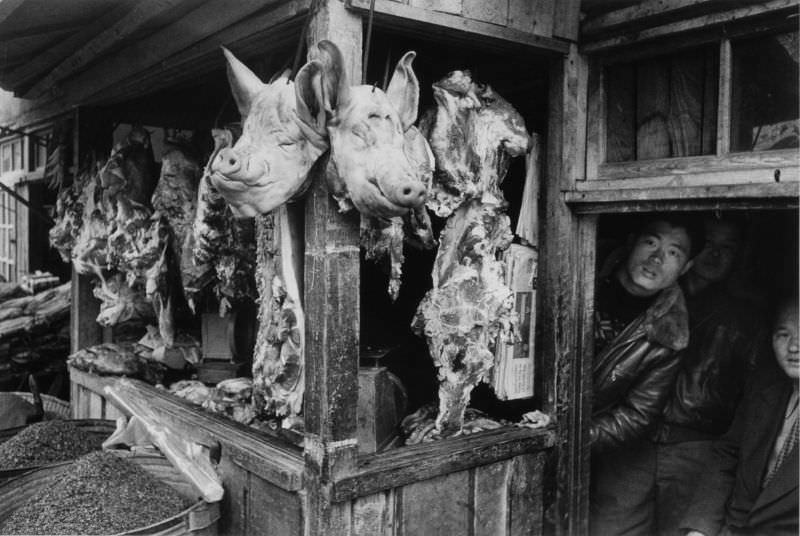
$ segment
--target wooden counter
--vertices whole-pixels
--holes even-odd
[[[344,512],[340,534],[401,535],[438,534],[469,534],[492,536],[539,533],[543,531],[545,503],[543,482],[554,469],[555,425],[540,430],[512,427],[360,456],[355,471],[322,484],[334,507]],[[148,401],[162,420],[184,437],[203,444],[219,447],[220,456],[218,468],[226,492],[221,508],[220,535],[260,534],[304,535],[308,477],[304,450],[284,440],[205,411],[161,389],[133,380],[127,392]],[[103,389],[114,382],[116,378],[100,377],[70,368],[74,415],[87,418],[106,418],[121,411],[105,398]]]

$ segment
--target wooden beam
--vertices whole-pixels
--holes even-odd
[[[361,457],[358,468],[352,475],[334,482],[332,501],[337,502],[349,500],[376,493],[382,490],[404,486],[438,476],[465,470],[499,461],[523,454],[539,451],[553,447],[556,442],[555,425],[538,430],[507,427],[466,436],[410,446]]]
[[[7,43],[18,38],[35,37],[40,37],[43,35],[57,33],[74,32],[85,26],[85,24],[73,22],[61,23],[45,24],[22,28],[16,28],[12,31],[1,32],[2,38]]]
[[[556,9],[554,14],[553,37],[565,39],[574,42],[578,42],[580,17],[580,0],[558,0],[555,5]]]
[[[640,202],[651,202],[698,201],[712,206],[719,201],[748,201],[757,200],[768,201],[773,205],[775,201],[789,202],[791,206],[797,206],[800,195],[800,182],[784,183],[698,186],[690,187],[638,188],[583,191],[567,191],[563,193],[564,201],[582,213],[593,213],[614,212],[603,205],[607,203],[612,204],[620,204]]]
[[[588,415],[584,408],[591,401],[586,398],[585,385],[591,385],[591,363],[579,353],[581,332],[577,329],[579,319],[579,278],[575,276],[580,257],[578,249],[580,230],[578,220],[565,202],[561,190],[575,188],[585,172],[585,161],[576,162],[575,155],[582,154],[580,133],[585,131],[586,117],[579,88],[585,88],[586,60],[578,53],[577,46],[573,45],[568,56],[561,61],[554,61],[550,73],[546,169],[542,192],[545,210],[541,257],[544,261],[540,274],[542,310],[550,312],[542,317],[543,390],[542,394],[544,411],[555,415],[559,426],[557,440],[558,456],[553,520],[557,534],[581,535],[587,532],[589,475],[587,459]]]
[[[227,417],[207,412],[185,400],[181,399],[166,391],[158,389],[138,380],[127,379],[123,382],[114,381],[115,388],[126,395],[138,400],[146,400],[149,405],[170,428],[177,431],[185,438],[205,444],[219,442],[222,447],[222,454],[242,468],[287,491],[296,491],[302,488],[303,480],[303,462],[301,450],[280,439],[269,436],[264,433],[231,420]]]
[[[202,0],[140,0],[130,12],[92,38],[68,57],[62,61],[26,93],[26,97],[31,98],[37,97],[48,91],[59,82],[94,61],[108,50],[130,36],[169,9],[177,6],[184,2],[198,3]]]
[[[113,86],[128,77],[136,75],[178,53],[197,44],[200,37],[214,34],[227,27],[254,14],[258,11],[277,4],[282,0],[242,0],[232,3],[227,0],[209,0],[201,6],[169,25],[125,48],[113,56],[104,59],[72,79],[64,81],[61,90],[68,102],[79,103],[85,102],[91,95]]]
[[[732,48],[730,39],[725,39],[720,42],[719,63],[719,79],[717,113],[717,128],[716,155],[721,158],[730,152],[731,134],[732,70]]]
[[[732,153],[722,156],[711,155],[675,158],[669,158],[600,164],[597,179],[602,181],[629,180],[648,178],[663,180],[673,186],[680,185],[687,181],[691,182],[693,176],[715,173],[745,174],[750,173],[749,182],[771,182],[774,178],[774,171],[778,169],[784,180],[790,180],[800,164],[800,160],[796,149],[781,149],[783,150]]]
[[[323,442],[355,442],[356,432],[357,377],[359,354],[360,305],[359,292],[360,268],[359,217],[356,211],[340,215],[336,202],[328,192],[324,166],[315,170],[323,172],[315,175],[306,204],[305,237],[305,304],[307,333],[306,338],[306,401],[304,411],[306,433],[315,435]],[[361,19],[353,13],[344,11],[337,0],[326,0],[325,6],[315,14],[308,36],[308,46],[326,38],[336,43],[347,62],[346,68],[352,77],[361,72]]]
[[[6,20],[23,4],[25,0],[0,0],[0,24]]]
[[[384,21],[387,25],[403,25],[410,26],[429,35],[433,32],[449,35],[457,35],[464,39],[474,40],[476,36],[486,38],[499,44],[512,44],[521,45],[552,53],[565,54],[569,46],[569,42],[559,39],[539,36],[511,28],[465,18],[461,16],[406,5],[390,0],[374,0],[375,21]],[[355,11],[364,14],[369,13],[372,0],[346,0],[346,5]]]
[[[332,480],[352,474],[358,457],[357,424],[358,373],[360,342],[360,221],[357,213],[339,214],[337,203],[328,192],[325,161],[311,170],[312,183],[305,204],[304,310],[306,317],[304,425],[307,493],[304,500],[305,536],[336,536],[349,534],[351,507],[349,503],[336,504],[331,501]],[[316,3],[309,22],[306,44],[309,48],[324,38],[333,42],[340,48],[351,77],[357,78],[361,70],[362,46],[362,19],[355,13],[347,11],[340,0],[322,0]]]
[[[646,0],[635,5],[606,13],[583,21],[580,30],[581,37],[585,39],[600,34],[608,34],[626,27],[635,26],[639,27],[659,25],[677,18],[684,17],[688,14],[696,15],[701,12],[721,11],[731,7],[731,0]],[[736,5],[740,7],[749,4],[760,3],[760,0],[738,0]]]
[[[787,16],[797,12],[800,0],[772,0],[730,10],[711,14],[649,28],[634,31],[592,41],[585,41],[581,47],[581,52],[589,54],[608,51],[617,47],[633,45],[659,38],[677,35],[692,31],[704,31],[727,24],[741,24],[745,21],[754,17],[785,14]]]
[[[42,51],[19,68],[8,74],[4,79],[7,87],[12,88],[16,91],[19,86],[33,83],[38,78],[43,76],[60,62],[103,30],[113,26],[115,22],[121,19],[131,8],[131,0],[125,0],[120,4],[109,10],[74,34],[58,43],[58,46],[54,46]]]
[[[293,33],[299,36],[300,19],[307,11],[311,0],[292,0],[281,4],[266,12],[250,16],[155,64],[143,72],[135,73],[110,87],[98,88],[97,92],[87,97],[87,102],[94,104],[106,104],[123,100],[162,89],[216,68],[222,68],[224,61],[220,49],[221,44],[230,47],[238,53],[237,43],[245,39],[254,39],[261,35],[261,43],[265,52],[279,46]]]

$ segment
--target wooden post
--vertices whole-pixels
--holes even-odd
[[[341,214],[326,185],[325,165],[313,168],[313,182],[306,202],[305,225],[306,248],[305,255],[306,369],[306,396],[304,405],[307,502],[306,535],[331,535],[349,533],[349,502],[339,506],[330,502],[331,480],[354,470],[358,449],[356,438],[360,315],[359,217],[357,213]],[[343,53],[351,80],[357,81],[361,72],[362,30],[361,18],[348,11],[340,0],[322,0],[311,21],[308,34],[308,47],[324,39],[334,42]]]
[[[591,234],[594,225],[585,226],[564,202],[563,190],[572,189],[585,172],[583,145],[586,121],[584,99],[586,71],[586,60],[578,54],[576,46],[572,44],[569,55],[553,63],[550,80],[550,105],[546,178],[543,185],[546,207],[542,275],[543,310],[554,312],[542,317],[544,372],[550,379],[543,382],[546,387],[543,397],[546,411],[555,414],[559,423],[557,485],[553,516],[558,534],[578,535],[587,533],[588,510],[587,495],[589,479],[588,464],[588,426],[591,408],[591,351],[584,355],[581,347],[583,315],[579,314],[578,306],[582,287],[593,284],[581,270],[589,262],[580,262],[582,237]]]
[[[73,268],[71,279],[70,337],[71,352],[102,342],[102,327],[96,322],[96,318],[99,313],[99,301],[94,297],[93,292],[91,277],[87,276],[80,276]],[[86,138],[85,130],[89,125],[82,121],[83,115],[76,109],[73,120],[73,147],[72,168],[73,180],[76,180],[80,170],[81,144]]]

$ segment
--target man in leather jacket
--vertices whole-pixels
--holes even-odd
[[[765,328],[759,320],[755,305],[731,292],[726,284],[734,266],[743,236],[743,223],[726,215],[723,219],[709,217],[704,220],[705,248],[694,260],[693,267],[680,281],[687,299],[690,327],[690,344],[681,354],[681,363],[675,383],[662,415],[661,422],[653,434],[653,445],[649,446],[653,457],[652,490],[655,512],[655,525],[653,533],[665,536],[679,534],[679,524],[689,504],[700,474],[713,457],[713,441],[726,432],[732,421],[747,379],[756,369],[755,357]]]
[[[635,456],[639,445],[650,431],[661,413],[680,364],[674,354],[687,346],[689,337],[687,312],[683,294],[676,281],[692,266],[691,258],[699,251],[701,239],[690,216],[674,213],[655,216],[646,223],[629,246],[625,258],[600,274],[596,287],[595,314],[595,356],[593,366],[593,410],[590,434],[592,445],[592,465],[590,507],[590,534],[602,536],[617,534],[647,534],[641,530],[650,516],[634,476],[627,471],[628,460]]]

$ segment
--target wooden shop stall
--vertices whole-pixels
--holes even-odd
[[[76,181],[82,162],[91,154],[109,156],[113,142],[141,124],[152,132],[205,132],[208,150],[211,130],[240,119],[226,78],[223,45],[265,82],[288,66],[295,74],[324,40],[337,44],[353,84],[361,82],[386,90],[394,66],[408,50],[417,52],[412,65],[420,86],[419,117],[438,106],[431,87],[455,70],[469,69],[474,81],[511,104],[532,140],[522,155],[510,160],[501,190],[515,243],[532,250],[533,266],[515,283],[517,323],[528,344],[511,344],[528,365],[509,377],[523,394],[508,401],[497,395],[500,372],[472,390],[472,405],[492,427],[404,445],[400,421],[437,397],[438,381],[426,341],[409,327],[431,286],[436,251],[405,246],[401,278],[384,258],[375,262],[363,248],[359,212],[342,212],[326,181],[335,170],[313,166],[307,192],[284,208],[292,240],[281,255],[294,257],[304,321],[304,390],[300,426],[249,426],[175,396],[168,389],[71,368],[71,412],[75,418],[117,418],[140,405],[181,438],[207,447],[225,491],[220,508],[219,534],[510,534],[587,534],[594,277],[606,236],[627,224],[629,215],[660,210],[737,210],[754,214],[760,234],[782,229],[777,244],[790,244],[798,206],[797,2],[632,1],[322,0],[260,1],[121,0],[112,6],[90,0],[43,8],[44,0],[7,0],[0,4],[0,34],[9,43],[0,86],[25,99],[15,117],[16,128],[49,122],[69,133],[62,142],[66,174]],[[206,373],[248,375],[258,318],[258,298],[222,321],[208,303],[175,321],[197,335]],[[99,325],[93,277],[72,272],[72,351],[121,340],[131,330]],[[786,80],[765,75],[759,58],[764,46],[776,47],[771,61]],[[447,225],[444,217],[433,217],[431,225],[437,236]],[[784,268],[796,274],[796,248]],[[386,292],[392,281],[401,283],[393,301]]]

